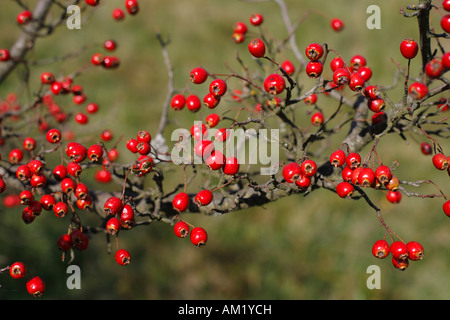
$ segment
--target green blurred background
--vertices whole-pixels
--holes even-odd
[[[450,299],[450,244],[449,221],[442,211],[443,199],[404,198],[398,205],[389,204],[382,193],[368,192],[381,209],[387,223],[406,241],[417,240],[425,246],[425,260],[411,263],[405,272],[396,271],[389,260],[376,260],[371,254],[371,245],[385,234],[374,212],[365,202],[337,199],[336,195],[325,190],[319,190],[306,197],[295,196],[261,207],[214,217],[188,215],[189,222],[206,227],[209,235],[208,245],[201,250],[174,236],[170,225],[157,223],[120,234],[120,244],[130,250],[134,261],[126,267],[119,267],[108,253],[105,238],[98,234],[91,241],[89,250],[77,254],[73,263],[81,267],[81,290],[68,290],[66,286],[67,268],[55,246],[56,239],[67,226],[50,215],[43,215],[31,225],[25,225],[20,218],[20,209],[0,211],[0,267],[18,260],[25,262],[46,281],[47,290],[43,299]],[[156,130],[162,106],[167,94],[167,72],[155,33],[159,31],[165,39],[170,39],[168,50],[174,70],[175,88],[184,89],[190,69],[200,65],[216,73],[228,73],[225,63],[239,71],[235,58],[236,50],[248,62],[246,44],[237,45],[231,41],[232,25],[239,20],[248,23],[249,14],[260,12],[265,18],[262,30],[274,38],[283,39],[287,36],[277,4],[270,2],[249,3],[235,0],[140,0],[140,13],[119,23],[111,20],[111,9],[124,5],[122,0],[105,1],[90,17],[83,12],[82,30],[69,30],[63,26],[53,36],[40,40],[30,56],[38,60],[50,56],[61,56],[87,48],[74,58],[34,68],[29,78],[36,83],[41,72],[50,70],[59,76],[67,74],[86,64],[94,52],[103,52],[102,43],[107,39],[115,39],[119,46],[115,53],[122,62],[118,70],[110,71],[90,67],[75,81],[84,87],[89,100],[100,104],[100,113],[90,118],[90,127],[75,128],[75,135],[81,138],[100,133],[105,125],[126,138],[134,136],[137,129]],[[408,5],[407,1],[377,1],[381,11],[381,30],[368,30],[366,8],[374,1],[337,0],[333,1],[286,0],[293,23],[302,17],[308,9],[314,9],[295,33],[301,51],[310,42],[326,43],[347,59],[358,53],[364,55],[374,71],[372,83],[390,85],[396,68],[391,59],[404,64],[399,52],[399,43],[406,37],[418,38],[416,19],[405,19],[399,13],[399,8]],[[396,173],[401,179],[410,180],[432,179],[448,194],[448,175],[433,170],[430,157],[421,154],[418,145],[425,138],[418,134],[405,141],[394,135],[382,140],[377,149],[385,162],[399,161],[400,167]],[[15,26],[15,14],[21,10],[12,0],[0,6],[0,47],[9,47],[20,32]],[[0,277],[0,299],[30,299],[22,284],[3,273]],[[180,113],[169,112],[172,127],[187,127],[200,116],[185,111]],[[381,289],[369,290],[366,285],[368,267],[374,264],[381,268]],[[0,88],[0,98],[19,90],[20,78],[15,73]],[[331,30],[327,16],[342,18],[346,28],[339,34]],[[412,190],[425,194],[438,192],[434,187],[428,185]],[[32,99],[33,84],[29,93],[25,91],[19,95],[24,105]],[[323,100],[322,107],[331,113],[337,105],[331,100]],[[394,102],[401,96],[401,86],[392,95]],[[433,23],[438,27],[438,11],[433,11]],[[418,61],[412,61],[412,72],[418,72]],[[446,152],[450,152],[447,141],[439,141]],[[222,103],[217,111],[222,113],[230,104]],[[303,84],[306,88],[314,83],[305,78]],[[199,95],[204,88],[191,87]],[[95,224],[96,219],[88,216],[86,220]],[[172,182],[174,186],[178,183],[175,173]],[[294,59],[290,52],[286,52],[286,58]],[[36,1],[23,1],[33,6]]]

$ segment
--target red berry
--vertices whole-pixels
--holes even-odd
[[[401,241],[394,241],[390,246],[390,251],[395,259],[406,259],[408,256],[408,249],[406,245],[406,244]]]
[[[57,129],[54,128],[47,131],[46,138],[48,142],[52,143],[56,143],[60,142],[62,137],[61,132]]]
[[[372,112],[377,113],[385,109],[385,103],[384,99],[380,98],[376,98],[374,99],[368,99],[367,101],[368,107]]]
[[[422,245],[418,242],[414,241],[411,241],[406,244],[408,251],[408,259],[415,261],[422,260],[424,255],[424,249]]]
[[[216,150],[214,150],[210,153],[212,154],[205,160],[206,165],[208,165],[209,166],[211,170],[217,170],[221,168],[222,168],[225,163],[226,159],[225,155],[221,152]]]
[[[372,69],[367,66],[363,66],[358,69],[358,73],[361,75],[365,82],[369,81],[372,76]]]
[[[221,97],[225,94],[227,90],[227,86],[226,82],[222,79],[214,79],[210,84],[209,90],[211,94],[215,96],[216,97]]]
[[[345,63],[343,59],[339,57],[336,57],[332,59],[330,63],[330,67],[333,72],[337,70],[338,69],[343,68],[345,67]]]
[[[106,224],[106,230],[108,234],[113,235],[117,235],[119,232],[122,224],[120,220],[118,218],[114,217],[113,217],[109,219]]]
[[[211,191],[206,189],[205,189],[196,194],[195,199],[195,203],[199,206],[205,206],[209,205],[212,201],[213,199],[213,195]]]
[[[131,261],[131,256],[129,252],[127,250],[123,249],[120,249],[116,251],[115,255],[115,259],[118,264],[122,266],[124,266],[128,265]]]
[[[335,70],[333,74],[333,82],[337,85],[343,85],[347,84],[350,80],[351,75],[350,71],[346,68],[342,67]]]
[[[318,61],[309,61],[306,67],[306,73],[309,77],[314,78],[319,78],[323,71],[323,66],[322,62]]]
[[[88,190],[87,186],[83,183],[82,182],[78,182],[75,189],[74,194],[75,195],[77,199],[85,199],[88,195],[89,190]]]
[[[431,60],[426,64],[425,68],[425,72],[428,77],[432,79],[436,78],[442,75],[445,70],[444,66],[441,59],[438,59],[436,58]]]
[[[89,119],[87,115],[81,112],[77,113],[76,113],[74,118],[77,123],[82,124],[82,125],[87,124]]]
[[[415,100],[419,100],[425,97],[428,93],[428,86],[423,83],[419,82],[415,82],[411,84],[408,89],[409,95]]]
[[[392,258],[392,263],[395,268],[399,270],[404,271],[409,265],[409,261],[406,257],[406,259],[400,259],[393,257]]]
[[[104,42],[104,47],[106,50],[111,51],[115,50],[117,48],[117,44],[116,41],[109,39]]]
[[[338,167],[342,166],[345,162],[346,160],[346,156],[344,151],[340,149],[339,149],[335,151],[330,155],[330,162],[334,167]]]
[[[190,233],[190,239],[193,244],[199,247],[201,247],[205,246],[208,239],[208,236],[206,231],[201,227],[194,227]]]
[[[138,13],[139,9],[138,1],[136,0],[125,0],[125,6],[127,10],[130,15],[134,15]]]
[[[404,58],[408,59],[412,59],[417,55],[419,47],[417,42],[411,39],[406,39],[401,42],[400,47],[401,54],[402,54]]]
[[[350,197],[353,193],[354,192],[354,188],[353,185],[348,182],[344,181],[339,183],[338,184],[336,187],[336,191],[338,195],[342,198]]]
[[[248,49],[251,54],[256,58],[260,58],[265,56],[266,50],[265,43],[260,39],[253,39],[248,45]]]
[[[346,166],[345,166],[342,171],[341,175],[344,181],[351,182],[351,178],[352,178],[353,171],[350,167]]]
[[[439,170],[447,170],[447,169],[449,165],[447,157],[443,154],[439,153],[436,153],[432,158],[433,165]]]
[[[322,112],[315,112],[311,117],[311,121],[312,125],[316,126],[320,126],[322,125],[324,121],[324,117]]]
[[[43,209],[48,211],[53,210],[54,205],[56,204],[56,200],[53,195],[49,194],[46,194],[41,197],[40,202]]]
[[[315,43],[311,43],[306,47],[305,52],[307,58],[312,61],[316,61],[320,59],[323,55],[324,51],[322,46],[319,44]]]
[[[366,65],[366,58],[361,55],[356,55],[352,57],[350,61],[350,66],[353,71],[356,71],[361,67]]]
[[[100,0],[85,0],[86,4],[90,5],[91,6],[96,6],[100,4]]]
[[[29,294],[33,295],[35,297],[41,297],[45,290],[45,286],[44,282],[40,277],[36,276],[35,276],[26,283],[26,287]]]
[[[11,57],[9,51],[6,49],[0,49],[0,61],[8,61]]]
[[[381,259],[385,258],[389,255],[390,251],[390,247],[387,241],[383,239],[379,239],[381,240],[377,240],[372,247],[372,253],[376,258]]]
[[[24,190],[19,193],[20,202],[23,205],[28,205],[33,199],[34,201],[34,196],[32,192],[29,190]]]
[[[193,94],[191,95],[189,95],[186,99],[186,106],[189,110],[193,112],[197,112],[201,107],[201,102],[198,96]]]
[[[204,105],[208,108],[211,109],[213,109],[217,107],[220,102],[220,96],[216,96],[209,92],[209,93],[206,94],[203,100]]]
[[[317,94],[314,93],[306,97],[303,101],[306,105],[314,105],[317,101]]]
[[[300,167],[302,175],[306,176],[307,177],[311,177],[315,175],[317,171],[317,165],[314,161],[310,159],[306,159],[301,163]]]
[[[443,205],[443,210],[445,214],[449,217],[450,217],[450,200],[446,201]]]
[[[68,194],[75,190],[76,185],[76,182],[71,178],[69,177],[65,177],[60,183],[62,192],[66,194]]]
[[[348,83],[349,88],[353,91],[360,91],[364,88],[365,82],[365,80],[362,75],[358,72],[353,72],[350,77],[350,79]]]
[[[181,110],[183,109],[186,103],[186,100],[183,94],[176,94],[172,97],[171,102],[171,108],[176,111]]]
[[[446,33],[450,33],[450,14],[443,15],[440,21],[440,24],[442,28]]]
[[[443,0],[443,1],[442,5],[444,10],[449,11],[450,11],[450,0]]]
[[[24,181],[28,180],[31,176],[32,174],[28,165],[20,165],[16,170],[16,176],[20,181]]]
[[[199,84],[203,83],[207,80],[208,74],[206,70],[204,68],[200,67],[195,67],[197,68],[192,69],[189,75],[190,80],[195,84]]]
[[[120,219],[122,229],[123,228],[128,229],[132,228],[135,224],[135,220],[134,211],[131,205],[127,204],[125,204],[122,209],[120,215],[119,219]]]
[[[89,147],[87,151],[87,157],[93,162],[99,162],[102,160],[103,154],[103,149],[101,145],[95,144]]]
[[[190,203],[190,199],[188,194],[184,192],[181,192],[174,196],[172,203],[173,207],[176,211],[177,211],[181,213],[187,209]]]
[[[400,202],[402,197],[402,194],[397,190],[398,191],[393,191],[389,190],[386,195],[387,200],[390,202],[395,204]]]
[[[122,210],[123,206],[122,200],[120,198],[116,197],[113,196],[113,197],[108,198],[106,202],[104,204],[104,212],[107,216],[109,215],[113,216],[117,214]]]
[[[299,178],[302,173],[302,171],[301,167],[298,163],[294,162],[291,162],[284,166],[282,172],[284,180],[289,183],[292,183]]]
[[[445,52],[447,53],[444,53],[441,59],[442,63],[446,69],[450,69],[450,52]]]
[[[432,147],[430,143],[426,142],[422,142],[420,146],[422,153],[426,155],[430,155],[432,152]]]
[[[19,279],[24,278],[27,272],[27,269],[24,263],[20,262],[16,262],[12,264],[9,269],[10,276],[15,279]]]
[[[338,32],[342,30],[344,28],[344,24],[342,20],[337,18],[335,18],[331,20],[331,26],[333,29],[333,30]]]
[[[213,114],[209,114],[205,119],[205,122],[208,128],[213,128],[218,124],[220,120],[220,116],[218,114],[214,113],[211,113]]]
[[[391,171],[389,167],[385,165],[379,165],[375,170],[375,176],[378,181],[382,184],[389,182],[392,176]]]
[[[73,229],[70,234],[73,247],[81,251],[85,250],[88,248],[89,244],[89,236],[85,233],[84,233],[79,229]]]
[[[346,165],[352,169],[354,169],[360,166],[361,162],[361,156],[356,152],[350,152],[346,157]]]
[[[174,232],[176,236],[180,238],[184,238],[189,234],[190,228],[188,224],[184,221],[181,220],[174,224]]]
[[[204,139],[197,142],[194,147],[194,151],[197,156],[200,157],[205,160],[210,157],[211,154],[214,150],[214,145],[212,141]]]
[[[374,186],[376,177],[374,172],[371,168],[367,167],[362,169],[358,176],[358,184],[363,187],[370,187]]]
[[[262,15],[257,13],[256,14],[252,14],[249,19],[251,24],[255,26],[258,26],[262,24],[264,20]]]
[[[72,240],[69,234],[65,234],[61,236],[60,237],[57,241],[57,245],[58,249],[65,252],[69,251],[72,247]]]
[[[23,25],[25,25],[29,23],[32,19],[32,15],[31,11],[27,10],[24,11],[18,14],[16,19],[17,19],[18,24]]]
[[[295,72],[295,67],[293,63],[289,60],[286,60],[282,62],[281,66],[284,71],[290,76],[292,76]]]
[[[284,77],[278,74],[277,75],[276,73],[268,75],[264,81],[264,89],[269,93],[273,95],[277,95],[284,91],[286,85],[285,82]]]
[[[66,216],[68,212],[69,208],[67,204],[65,202],[59,201],[61,202],[57,202],[53,207],[53,211],[56,216],[62,218]]]
[[[239,170],[239,165],[238,161],[236,157],[227,157],[225,160],[224,166],[222,168],[224,174],[228,175],[232,175],[236,174]]]

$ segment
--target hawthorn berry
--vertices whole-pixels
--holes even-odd
[[[384,184],[388,182],[391,178],[392,176],[391,171],[389,167],[385,165],[379,165],[375,170],[375,176],[378,181],[382,184]]]
[[[377,113],[385,109],[385,100],[381,98],[375,98],[373,99],[368,99],[367,101],[368,107],[372,112]]]
[[[45,175],[41,174],[32,174],[30,181],[31,186],[35,188],[40,188],[44,186],[47,182],[47,179]]]
[[[106,224],[106,230],[108,234],[113,235],[117,235],[119,232],[122,224],[120,220],[118,218],[114,217],[110,218],[109,218]]]
[[[361,75],[365,82],[367,82],[371,79],[372,75],[372,69],[370,67],[366,66],[363,66],[358,69],[358,73]]]
[[[401,192],[397,190],[398,191],[393,191],[389,190],[386,194],[386,197],[388,201],[395,204],[400,202],[402,197],[402,196]]]
[[[295,181],[295,185],[301,190],[305,190],[310,186],[311,182],[311,178],[305,175],[301,174]]]
[[[336,187],[336,191],[338,195],[342,198],[350,197],[353,193],[354,192],[354,188],[353,185],[348,182],[344,181],[339,183],[338,184]]]
[[[343,181],[351,182],[351,178],[352,178],[353,171],[350,167],[346,166],[343,169],[341,174]]]
[[[315,112],[311,117],[311,122],[313,126],[320,126],[322,125],[324,121],[324,117],[322,112]]]
[[[426,142],[422,142],[420,145],[421,150],[424,155],[430,155],[432,152],[432,147],[430,143]]]
[[[264,42],[260,39],[253,39],[253,40],[249,42],[248,47],[249,52],[256,58],[261,58],[265,56],[266,51],[266,47]]]
[[[174,232],[176,236],[180,238],[184,238],[189,234],[190,228],[188,224],[184,221],[180,220],[181,221],[176,222],[174,226]]]
[[[443,1],[442,5],[444,10],[446,11],[450,11],[450,0],[443,0]]]
[[[406,259],[408,256],[408,249],[405,243],[401,241],[397,240],[398,241],[394,241],[390,246],[390,251],[395,259]]]
[[[42,85],[43,84],[51,84],[55,81],[55,77],[53,73],[49,72],[43,72],[40,77]]]
[[[38,276],[35,276],[26,283],[26,287],[29,294],[33,295],[34,297],[38,297],[42,296],[45,291],[45,284],[43,280]]]
[[[131,205],[129,204],[125,204],[122,209],[119,218],[121,223],[121,227],[125,229],[131,229],[135,224],[135,220],[134,211]]]
[[[214,113],[210,114],[205,118],[205,120],[206,126],[210,128],[214,128],[219,122],[220,120],[220,116],[218,114]]]
[[[61,181],[67,176],[68,172],[67,167],[61,164],[62,165],[58,165],[54,168],[52,173],[54,178],[58,181]]]
[[[374,256],[375,257],[379,259],[383,259],[387,257],[389,255],[390,251],[390,247],[389,243],[385,240],[384,239],[380,239],[375,242],[372,247],[372,253]]]
[[[91,56],[91,63],[96,66],[103,65],[104,60],[104,56],[100,53],[96,53]]]
[[[203,100],[203,102],[206,107],[210,109],[213,109],[217,107],[220,102],[221,99],[220,96],[216,96],[210,92],[206,94]]]
[[[107,216],[109,215],[113,216],[117,214],[122,210],[123,206],[122,200],[120,198],[113,196],[109,198],[108,198],[104,204],[104,212]]]
[[[89,236],[85,233],[79,229],[73,229],[70,234],[73,247],[81,251],[85,250],[88,248],[89,244]]]
[[[432,79],[438,78],[438,77],[442,75],[445,70],[445,68],[443,64],[441,59],[436,58],[431,60],[425,65],[425,72],[428,77]]]
[[[116,251],[115,255],[115,259],[118,264],[122,266],[124,266],[128,265],[131,261],[131,256],[129,252],[127,250],[123,249],[120,249]]]
[[[301,167],[298,163],[294,162],[290,162],[283,167],[282,174],[285,181],[289,183],[293,183],[295,180],[299,178],[302,173],[302,171]]]
[[[134,15],[138,13],[139,11],[139,5],[137,0],[125,0],[125,6],[127,11],[130,15]]]
[[[177,211],[181,213],[187,209],[190,203],[190,199],[188,194],[184,192],[179,192],[181,193],[176,194],[172,201],[173,208]]]
[[[401,271],[404,271],[409,265],[409,260],[407,258],[403,259],[399,259],[399,258],[392,257],[392,263],[395,268]]]
[[[196,67],[190,71],[189,78],[194,84],[200,84],[204,83],[207,79],[208,77],[208,73],[204,68],[200,67]]]
[[[352,73],[351,74],[350,79],[348,83],[349,88],[353,91],[361,91],[364,87],[366,81],[362,75],[358,72],[354,72]]]
[[[28,180],[31,176],[32,174],[29,167],[26,165],[19,165],[16,170],[16,176],[20,181],[24,181]]]
[[[9,269],[10,276],[15,279],[20,279],[24,277],[27,273],[27,269],[24,263],[20,262],[16,262],[12,264]]]
[[[284,77],[278,74],[274,73],[275,74],[271,74],[265,78],[264,83],[264,89],[269,93],[273,95],[277,95],[284,91],[286,85],[285,82]]]
[[[32,192],[29,190],[24,190],[19,193],[20,202],[23,205],[28,205],[33,199],[34,201],[34,196]]]
[[[323,71],[323,66],[322,62],[318,61],[309,61],[306,66],[306,74],[311,78],[319,78]]]
[[[432,158],[433,165],[439,170],[447,170],[449,163],[447,158],[444,154],[440,153],[436,153]]]
[[[233,26],[233,32],[242,34],[246,34],[248,30],[247,26],[244,22],[238,21]]]
[[[99,0],[85,0],[86,4],[90,5],[91,6],[95,6],[99,5],[101,1]]]
[[[231,157],[226,157],[225,162],[222,168],[223,173],[227,175],[232,175],[236,174],[239,170],[240,165],[239,167],[238,159],[235,157]]]
[[[182,110],[186,104],[186,99],[183,94],[176,94],[172,97],[171,102],[171,108],[176,111]]]
[[[320,59],[323,55],[324,51],[322,46],[320,44],[316,43],[311,43],[306,47],[305,52],[307,58],[312,61],[316,61]]]
[[[216,97],[221,97],[225,94],[227,90],[227,86],[226,82],[222,79],[214,79],[210,84],[209,88],[209,92]]]
[[[450,52],[445,52],[442,57],[441,59],[442,63],[446,69],[450,69]],[[1,57],[1,53],[0,55]]]
[[[24,155],[22,150],[18,148],[15,148],[11,150],[8,156],[9,161],[13,164],[17,164],[21,162],[23,160],[24,156]]]
[[[335,84],[340,86],[343,85],[347,84],[350,80],[351,75],[350,71],[346,68],[345,67],[341,67],[341,68],[336,69],[333,74],[333,81]]]
[[[57,248],[62,251],[65,252],[69,251],[72,247],[72,240],[70,235],[68,234],[64,234],[58,238],[57,243]]]
[[[449,217],[450,217],[450,200],[446,201],[443,205],[443,210],[445,214]]]
[[[281,66],[284,71],[290,76],[291,76],[295,73],[296,69],[293,63],[289,60],[286,60],[282,62]]]
[[[358,176],[358,184],[363,187],[371,187],[375,184],[376,178],[375,173],[373,169],[368,167],[364,167],[361,171]]]
[[[226,159],[225,155],[221,152],[217,150],[213,150],[211,153],[211,154],[205,161],[206,165],[212,170],[218,170],[221,168],[222,168],[225,163]]]
[[[44,210],[51,211],[56,203],[56,201],[55,197],[51,194],[43,194],[40,200],[41,205]]]
[[[317,100],[317,94],[314,93],[306,97],[303,101],[306,105],[312,105],[316,104]]]
[[[346,155],[344,151],[340,149],[338,149],[331,154],[329,160],[333,167],[339,167],[341,166],[345,163],[346,159]]]
[[[361,157],[359,153],[355,152],[351,152],[346,156],[345,163],[350,169],[354,169],[360,166],[361,164]]]
[[[424,255],[424,249],[422,245],[418,242],[414,241],[411,241],[406,244],[408,251],[408,259],[414,261],[422,260]]]
[[[193,94],[186,97],[186,103],[185,101],[186,106],[189,110],[193,112],[197,112],[201,107],[201,103],[200,99],[197,95]]]
[[[331,70],[334,72],[338,69],[343,68],[345,67],[345,63],[343,59],[340,57],[336,57],[331,60],[330,65]]]
[[[75,190],[76,186],[76,182],[71,178],[69,177],[65,177],[60,183],[61,189],[63,193],[68,194]]]
[[[47,131],[46,136],[47,141],[54,144],[60,142],[62,138],[62,136],[60,130],[54,128]]]
[[[194,151],[197,156],[202,158],[203,159],[207,159],[211,154],[214,149],[214,145],[212,141],[211,140],[203,139],[199,141],[194,145]]]
[[[306,159],[300,164],[301,174],[307,177],[311,177],[315,175],[317,171],[317,166],[316,162],[310,159]]]
[[[103,156],[103,149],[101,145],[97,144],[92,144],[87,150],[87,157],[93,162],[100,162]]]
[[[52,209],[55,215],[58,217],[62,218],[66,216],[69,210],[69,209],[68,205],[64,202],[61,201],[56,203],[55,204]]]
[[[250,18],[249,19],[251,24],[255,26],[259,26],[263,23],[264,19],[263,15],[258,13],[254,13],[256,14],[251,14]]]
[[[337,18],[335,18],[331,20],[331,26],[333,30],[338,32],[342,30],[344,28],[344,24],[342,20]]]
[[[193,244],[199,247],[201,247],[205,246],[208,239],[208,237],[207,233],[204,228],[200,227],[194,227],[190,233],[190,239]]]
[[[17,15],[16,19],[18,24],[23,25],[25,25],[29,23],[32,19],[33,18],[32,15],[31,11],[27,10],[25,10]]]
[[[447,15],[442,16],[440,22],[441,27],[446,33],[450,33],[450,14],[445,14]]]
[[[0,61],[6,61],[10,60],[11,56],[9,52],[9,50],[5,49],[0,49]]]
[[[125,18],[125,14],[123,10],[119,8],[115,8],[112,12],[112,16],[114,20],[119,21],[123,20]]]
[[[426,84],[419,82],[414,82],[409,86],[408,91],[409,95],[415,100],[419,100],[425,97],[428,93],[428,88]]]
[[[74,196],[75,195],[77,199],[85,199],[87,196],[89,191],[87,186],[83,183],[82,182],[78,182],[76,185],[74,192]]]
[[[196,194],[195,199],[195,203],[199,206],[205,206],[209,205],[212,201],[213,199],[213,195],[211,191],[206,189],[205,189]]]
[[[361,67],[366,65],[366,60],[364,56],[360,55],[356,55],[352,57],[350,61],[350,66],[353,71],[356,71]]]
[[[419,47],[417,42],[412,39],[406,39],[402,41],[400,45],[400,50],[403,57],[407,59],[413,59],[417,55]]]

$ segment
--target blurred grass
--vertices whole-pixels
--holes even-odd
[[[411,264],[405,272],[394,270],[390,261],[379,261],[372,257],[370,251],[373,242],[385,234],[372,209],[362,201],[341,200],[327,190],[320,190],[306,197],[295,196],[266,206],[215,217],[192,215],[186,217],[192,224],[205,226],[209,234],[208,245],[201,250],[173,236],[170,225],[156,223],[120,234],[120,245],[131,250],[133,262],[125,268],[118,266],[107,252],[103,236],[93,237],[88,251],[76,254],[75,263],[82,268],[82,290],[66,289],[66,265],[55,248],[55,240],[67,225],[55,223],[53,215],[42,215],[36,223],[24,226],[18,210],[2,210],[0,216],[0,267],[18,259],[25,261],[47,281],[48,290],[43,299],[333,299],[449,299],[449,222],[442,212],[442,200],[409,198],[405,196],[399,205],[391,205],[379,193],[369,192],[370,196],[381,209],[387,223],[406,241],[417,240],[425,246],[425,260]],[[89,139],[90,134],[99,134],[105,125],[127,138],[135,135],[137,128],[156,131],[161,110],[167,91],[167,73],[155,32],[170,40],[168,50],[175,73],[175,86],[182,90],[186,84],[187,75],[193,67],[200,65],[213,72],[228,73],[225,63],[239,70],[234,58],[237,50],[241,57],[246,57],[246,46],[231,43],[231,30],[235,21],[246,21],[251,13],[260,12],[265,16],[263,31],[280,40],[287,36],[276,5],[270,2],[254,3],[214,0],[206,1],[140,0],[141,12],[119,23],[111,22],[110,11],[123,1],[106,1],[88,21],[83,21],[81,30],[59,29],[54,36],[39,41],[33,53],[37,60],[50,56],[60,56],[92,45],[75,58],[36,68],[29,77],[36,82],[41,72],[49,70],[62,75],[72,72],[89,61],[91,54],[100,51],[104,40],[114,38],[119,44],[115,54],[121,58],[121,66],[114,72],[90,67],[75,81],[84,87],[89,100],[99,103],[101,112],[90,119],[91,126],[76,129],[76,137]],[[296,35],[300,50],[311,42],[326,43],[347,59],[356,54],[363,54],[374,71],[372,83],[388,85],[392,83],[395,66],[390,60],[402,61],[398,49],[400,41],[407,37],[417,38],[416,21],[403,18],[397,10],[408,3],[403,1],[384,1],[378,4],[381,9],[381,30],[366,29],[366,10],[372,1],[337,1],[287,0],[292,21],[296,21],[308,8],[316,8],[301,25]],[[410,180],[432,179],[448,194],[448,176],[432,169],[430,158],[420,154],[418,144],[423,138],[419,134],[404,141],[397,136],[381,140],[377,149],[386,163],[399,162],[398,177]],[[24,289],[3,275],[1,279],[0,299],[23,299],[28,297]],[[368,290],[366,268],[373,264],[381,266],[381,290]],[[12,2],[0,10],[0,30],[10,30],[17,9]],[[169,128],[188,127],[199,114],[170,113],[172,123]],[[343,19],[347,27],[340,34],[330,30],[327,18],[318,11]],[[18,89],[19,78],[15,75],[0,87],[0,97]],[[0,47],[9,47],[19,32],[0,32]],[[338,104],[330,99],[319,102],[326,112],[333,112]],[[431,185],[416,190],[421,193],[437,193]],[[222,112],[234,104],[222,103],[217,111]],[[305,89],[314,84],[311,79],[302,79]],[[394,102],[401,96],[401,88],[392,93]],[[32,98],[32,93],[20,95],[23,103]],[[176,171],[171,181],[174,187],[180,173]],[[446,151],[450,152],[445,141],[439,141]],[[201,95],[204,87],[192,87]],[[417,61],[413,61],[412,69],[418,71]]]

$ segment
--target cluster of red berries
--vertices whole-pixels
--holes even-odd
[[[317,173],[317,166],[316,162],[310,159],[305,159],[299,163],[295,162],[291,162],[287,164],[283,167],[282,173],[284,180],[288,183],[294,183],[300,190],[304,191],[308,189],[311,184],[313,176]]]
[[[248,28],[246,23],[241,21],[239,21],[234,24],[232,31],[232,40],[236,43],[242,43],[245,39],[245,37],[248,31]],[[264,21],[264,16],[258,13],[254,13],[256,14],[253,14],[249,17],[249,21],[251,25],[257,27],[261,26]]]
[[[152,138],[150,133],[145,130],[139,130],[136,135],[136,138],[132,138],[127,141],[126,146],[128,150],[135,154],[139,155],[137,161],[132,165],[131,172],[136,176],[141,177],[151,172],[153,168],[154,164],[154,159],[149,155],[151,151],[151,142]]]
[[[43,295],[45,291],[45,284],[43,280],[38,276],[31,276],[26,266],[23,262],[16,262],[9,266],[4,269],[0,270],[0,274],[4,270],[9,269],[10,276],[14,279],[23,279],[28,276],[28,280],[26,283],[26,288],[28,293],[35,297],[39,297]]]
[[[178,220],[174,225],[174,232],[177,237],[181,238],[185,238],[189,235],[191,243],[198,247],[204,247],[206,244],[208,239],[208,235],[205,229],[201,227],[195,227],[183,220]]]
[[[446,14],[441,16],[440,25],[443,31],[447,32],[445,33],[450,33],[450,13]],[[443,0],[442,6],[445,11],[450,12],[450,2],[447,0]]]
[[[372,247],[372,253],[375,257],[379,259],[383,259],[387,257],[391,254],[392,256],[392,263],[395,268],[402,271],[406,269],[409,265],[409,261],[419,261],[423,259],[424,255],[424,248],[420,243],[415,241],[411,241],[405,244],[403,241],[399,240],[394,241],[390,244],[384,239],[380,239],[375,242]]]
[[[132,15],[136,15],[139,11],[139,4],[137,0],[124,0],[125,11],[126,10],[128,14]],[[121,8],[115,8],[112,13],[113,19],[117,21],[122,21],[125,17],[125,13],[123,9]],[[85,1],[87,5],[95,7],[101,4],[101,0],[85,0]]]

